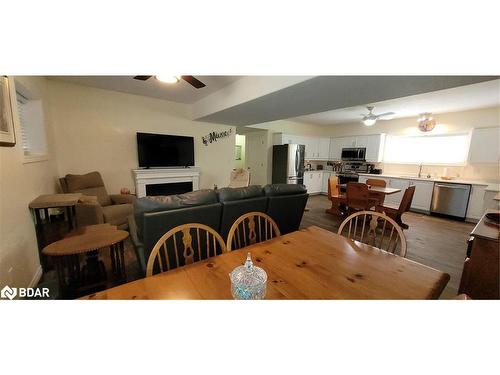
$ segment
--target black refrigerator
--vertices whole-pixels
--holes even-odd
[[[283,145],[274,145],[273,148],[272,173],[272,183],[300,184],[304,184],[304,168],[305,146],[296,144],[287,144]]]

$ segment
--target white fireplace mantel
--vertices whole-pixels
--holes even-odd
[[[159,184],[183,182],[192,182],[193,187],[193,191],[199,189],[199,169],[195,167],[188,168],[166,168],[136,169],[132,170],[134,178],[137,198],[146,197],[146,186],[152,184]]]

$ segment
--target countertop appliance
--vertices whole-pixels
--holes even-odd
[[[365,161],[366,153],[366,148],[342,148],[341,155],[341,160],[344,161]]]
[[[272,183],[300,184],[304,184],[304,169],[305,147],[304,145],[292,144],[287,144],[283,145],[273,145],[272,178]]]
[[[443,215],[463,220],[465,220],[468,204],[471,189],[471,185],[450,183],[435,182],[434,185],[431,206],[431,214]]]

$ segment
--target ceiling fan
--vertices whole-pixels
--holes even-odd
[[[371,126],[375,124],[377,120],[388,120],[391,118],[382,118],[385,117],[389,117],[395,114],[394,112],[388,112],[380,114],[377,115],[372,112],[374,108],[373,106],[367,106],[366,108],[368,109],[369,113],[365,115],[361,115],[363,116],[362,123],[367,126]]]
[[[181,79],[185,81],[191,85],[195,88],[198,89],[202,88],[206,86],[204,83],[192,76],[182,75],[184,76],[162,76],[156,75],[154,77],[160,81],[167,83],[177,83]],[[144,81],[145,81],[153,77],[152,75],[147,76],[143,76],[139,75],[138,76],[134,76],[133,79]]]

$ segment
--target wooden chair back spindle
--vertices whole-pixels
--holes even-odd
[[[227,252],[226,246],[221,236],[213,229],[203,224],[193,223],[176,226],[161,237],[153,248],[148,261],[146,271],[146,277],[152,276],[155,273],[161,273],[185,265]]]
[[[338,234],[348,237],[350,239],[358,241],[398,255],[404,257],[406,256],[407,248],[406,239],[401,228],[393,219],[381,213],[370,211],[361,211],[351,215],[345,219],[339,227]]]
[[[281,235],[278,226],[272,218],[266,214],[261,212],[250,212],[239,217],[232,225],[229,232],[226,246],[229,251],[241,248],[272,239]]]

